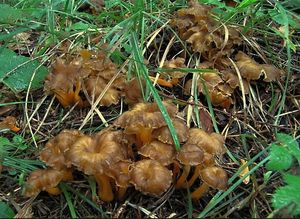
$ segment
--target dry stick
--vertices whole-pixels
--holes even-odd
[[[163,56],[160,62],[159,67],[162,68],[166,59],[166,57],[169,51],[171,46],[172,46],[173,42],[174,42],[175,36],[173,36],[169,42],[163,54]],[[161,73],[157,73],[155,79],[154,84],[153,82],[153,86],[155,86],[159,78],[160,74]]]
[[[30,123],[34,116],[37,112],[38,110],[42,105],[48,96],[46,94],[42,99],[37,105],[35,109],[29,118],[28,122]],[[24,129],[28,126],[27,125],[26,123]]]
[[[44,122],[47,117],[52,106],[53,102],[55,98],[55,96],[53,96],[50,103],[48,108],[47,109],[45,114],[42,120],[38,126],[35,132],[34,131],[34,135],[37,133],[44,123]]]
[[[28,87],[26,94],[25,103],[25,115],[27,124],[29,128],[30,133],[32,137],[35,147],[38,147],[35,139],[34,134],[32,130],[32,128],[29,121],[28,109],[28,105],[29,93],[32,83],[33,80],[35,76],[37,71],[46,61],[46,60],[42,62],[34,71],[31,77]]]

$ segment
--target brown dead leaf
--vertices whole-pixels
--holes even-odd
[[[8,129],[14,132],[17,132],[21,129],[17,127],[16,124],[16,118],[12,116],[7,116],[4,120],[0,122],[0,130],[3,129]]]
[[[243,169],[239,175],[240,179],[241,178],[249,172],[249,168],[248,165],[247,167]],[[250,181],[250,175],[248,175],[243,181],[244,184],[248,184]],[[246,162],[244,159],[240,159],[241,163],[242,164],[240,168],[245,167],[243,166],[247,165],[247,160]]]

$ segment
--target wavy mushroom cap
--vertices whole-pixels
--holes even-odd
[[[31,197],[38,194],[39,192],[47,190],[57,186],[61,180],[71,180],[72,178],[72,171],[69,169],[56,170],[54,169],[39,169],[34,171],[29,175],[29,176],[26,183],[24,195],[28,197]]]
[[[155,196],[159,196],[163,193],[171,186],[172,178],[172,172],[165,167],[157,161],[153,160],[141,160],[132,165],[130,172],[131,179],[131,183],[135,186],[135,188],[145,194],[150,194]]]
[[[124,128],[126,133],[131,134],[135,133],[142,127],[150,128],[154,129],[159,128],[166,125],[162,114],[157,104],[155,103],[138,103],[130,110],[122,114],[114,123],[116,126]],[[163,103],[167,110],[167,111],[171,118],[174,117],[177,112],[177,110],[176,106],[168,102],[163,101]]]
[[[121,133],[117,131],[115,132],[104,131],[97,134],[95,138],[88,136],[83,136],[78,139],[73,145],[71,149],[67,153],[67,158],[71,161],[73,165],[77,167],[85,173],[91,175],[96,173],[103,174],[106,168],[115,163],[119,161],[127,159],[127,154],[125,149],[122,144],[118,141]]]
[[[185,122],[179,119],[175,118],[176,119],[172,119],[173,124],[180,143],[187,141],[189,133],[188,131],[188,127],[186,126]],[[154,130],[152,134],[154,138],[155,138],[164,143],[169,144],[174,144],[173,139],[169,130],[168,126],[165,126],[158,129]]]
[[[130,166],[132,165],[132,161],[128,160],[123,160],[116,163],[112,164],[107,172],[107,175],[115,180],[117,186],[126,188],[127,187],[130,185],[130,173],[129,175]]]
[[[125,83],[124,90],[123,90],[125,98],[125,103],[131,106],[140,102],[143,102],[142,89],[144,86],[145,88],[145,81],[141,79],[141,81],[136,77]]]
[[[189,130],[189,138],[187,142],[187,143],[196,145],[202,149],[206,152],[213,155],[218,154],[216,155],[225,153],[225,149],[224,145],[225,141],[223,136],[219,134],[215,133],[208,134],[203,130],[199,128],[193,128]]]
[[[238,76],[231,70],[227,69],[227,70],[222,71],[222,77],[225,82],[233,89],[237,88],[238,86],[241,91],[241,85]],[[244,79],[242,79],[242,83],[244,88],[245,94],[248,94],[249,92],[249,83]]]
[[[151,143],[144,145],[141,149],[140,148],[138,153],[146,157],[157,161],[163,165],[166,166],[172,163],[175,156],[175,151],[174,146],[160,142],[161,141],[152,141]]]
[[[95,101],[99,96],[102,92],[106,86],[108,82],[104,79],[100,77],[94,76],[92,76],[85,80],[85,84],[88,95]],[[113,87],[110,87],[104,95],[100,101],[100,105],[103,106],[109,106],[113,104],[115,104],[114,105],[118,103],[120,98],[121,92]]]
[[[187,165],[191,165],[193,166],[198,165],[202,163],[204,159],[204,152],[201,148],[194,144],[189,144],[187,143],[182,146],[180,151],[178,152],[176,157],[178,161],[182,164]]]
[[[202,180],[211,187],[214,188],[221,190],[225,190],[227,187],[228,180],[228,176],[225,170],[220,167],[213,166],[207,167],[199,172]]]
[[[171,69],[182,68],[186,68],[185,61],[185,59],[180,57],[177,57],[177,58],[167,61],[164,62],[163,68]],[[163,73],[173,77],[171,78],[179,79],[183,77],[188,74],[186,72],[176,71],[170,71],[172,72]]]
[[[64,129],[66,130],[61,131],[57,136],[51,139],[47,142],[45,146],[42,150],[40,154],[40,160],[41,160],[54,169],[60,169],[71,166],[71,162],[70,161],[66,159],[65,154],[72,146],[77,140],[80,137],[84,135],[84,134],[77,130],[70,130]]]

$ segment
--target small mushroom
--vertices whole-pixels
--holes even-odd
[[[80,137],[84,135],[79,131],[77,130],[70,130],[64,129],[66,130],[61,131],[57,136],[51,139],[47,142],[45,146],[42,150],[40,154],[40,160],[44,161],[46,164],[54,169],[59,169],[57,170],[67,167],[71,167],[71,161],[67,159],[66,160],[65,154],[72,146],[77,140]]]
[[[71,149],[67,152],[67,156],[69,160],[71,160],[73,165],[77,167],[81,170],[86,174],[90,175],[94,175],[98,185],[98,194],[100,198],[104,201],[112,201],[113,195],[110,179],[106,174],[106,170],[112,165],[117,162],[127,159],[127,153],[125,147],[121,144],[122,134],[120,131],[114,131],[104,130],[99,133],[93,138],[89,136],[83,136],[78,139],[73,145]]]
[[[167,125],[166,124],[162,114],[160,111],[158,106],[154,103],[138,103],[130,110],[122,114],[114,123],[115,126],[125,128],[124,132],[127,134],[134,134],[136,135],[138,147],[140,147],[146,144],[151,142],[152,138],[152,130],[162,127]],[[173,118],[177,112],[176,106],[172,104],[167,102],[163,102],[164,106],[166,107],[167,111],[171,118]]]
[[[184,144],[179,152],[178,152],[176,157],[178,161],[182,164],[183,164],[183,171],[176,183],[175,188],[181,188],[185,187],[187,178],[190,172],[191,166],[195,166],[200,164],[203,162],[204,156],[204,152],[201,148],[196,145],[192,144],[186,144],[188,143]]]
[[[185,123],[181,120],[177,118],[175,118],[171,120],[173,124],[180,143],[187,141],[188,137],[188,128]],[[173,139],[169,130],[168,126],[165,126],[158,129],[154,130],[152,136],[160,141],[164,143],[173,145],[174,144]]]
[[[203,130],[199,128],[191,128],[189,131],[189,138],[187,142],[190,144],[194,144],[201,148],[206,152],[213,155],[220,155],[224,153],[225,153],[225,149],[224,145],[225,141],[223,136],[219,134],[215,133],[208,134]]]
[[[129,172],[131,164],[132,166],[132,161],[128,160],[122,160],[124,161],[120,161],[110,166],[110,167],[106,174],[110,177],[113,178],[117,187],[117,197],[120,201],[121,200],[124,198],[127,188],[131,185],[130,182],[130,177]]]
[[[185,59],[180,57],[177,57],[177,58],[167,61],[164,62],[163,68],[170,69],[182,68],[186,68],[185,61]],[[187,73],[183,72],[176,70],[178,71],[164,72],[161,74],[167,79],[169,76],[171,79],[171,83],[172,85],[176,85],[179,83],[179,79],[183,78]]]
[[[226,171],[219,167],[213,166],[209,167],[208,167],[200,171],[200,175],[203,182],[202,185],[193,192],[192,191],[191,197],[194,199],[198,199],[202,197],[205,192],[209,189],[209,187],[215,188],[221,190],[225,190],[227,187],[228,177]]]
[[[138,190],[145,194],[150,194],[155,196],[159,196],[163,193],[171,186],[172,178],[172,172],[165,167],[157,161],[153,160],[142,160],[135,163],[131,166],[130,173],[131,182],[135,187]]]
[[[175,151],[174,146],[160,142],[161,141],[152,141],[151,143],[145,145],[137,152],[145,157],[146,157],[157,161],[163,165],[166,166],[172,163],[175,156]]]
[[[72,173],[72,169],[63,169],[59,170],[51,169],[39,169],[34,171],[29,175],[29,176],[25,185],[25,188],[24,193],[26,197],[31,197],[38,194],[38,193],[42,191],[46,191],[49,193],[54,195],[59,194],[59,190],[56,186],[62,181],[68,181],[73,179]]]

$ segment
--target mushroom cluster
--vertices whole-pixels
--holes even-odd
[[[82,50],[80,53],[80,57],[72,58],[74,57],[67,57],[64,59],[57,59],[52,68],[52,71],[46,76],[44,89],[47,94],[54,94],[60,103],[65,107],[71,106],[77,103],[80,108],[86,106],[93,101],[97,99],[110,80],[117,74],[118,70],[116,66],[106,55],[102,50],[94,51]],[[124,87],[125,80],[124,76],[119,74],[105,93],[100,102],[100,105],[107,106],[118,103]]]
[[[260,64],[250,57],[241,51],[237,51],[236,55],[230,59],[233,55],[235,51],[242,42],[242,38],[238,28],[223,24],[212,17],[213,13],[210,7],[198,3],[198,1],[189,1],[190,7],[178,10],[175,15],[171,23],[177,30],[180,37],[190,45],[193,51],[200,54],[202,62],[196,67],[200,69],[209,69],[209,71],[205,71],[199,75],[197,82],[198,92],[206,94],[205,90],[207,90],[207,94],[210,98],[211,102],[216,106],[220,106],[227,109],[233,103],[232,94],[237,87],[247,95],[249,92],[249,82],[260,79],[264,75],[264,81],[269,82],[279,80],[284,73],[283,71],[270,64]],[[185,85],[185,93],[189,95],[192,85],[192,80],[188,80]],[[203,89],[205,84],[208,89]],[[175,59],[170,61],[176,63]],[[182,60],[183,64],[186,61]],[[181,67],[177,65],[177,68]]]
[[[177,107],[168,101],[163,103],[171,119],[182,147],[180,151],[175,150],[173,139],[158,105],[154,103],[138,103],[131,109],[123,114],[114,122],[113,126],[92,135],[87,135],[77,130],[64,130],[55,137],[48,141],[40,153],[40,159],[46,163],[49,168],[36,170],[29,175],[25,188],[25,195],[29,197],[37,194],[42,191],[46,191],[51,194],[59,194],[58,184],[62,181],[73,181],[72,171],[76,169],[94,177],[98,185],[98,196],[104,201],[109,202],[116,198],[121,200],[125,195],[128,187],[134,186],[136,190],[148,195],[159,196],[166,192],[173,183],[177,189],[192,185],[200,177],[203,181],[203,185],[192,194],[193,198],[200,198],[198,190],[205,191],[203,187],[208,186],[224,190],[227,182],[225,170],[215,165],[214,156],[224,153],[224,138],[217,133],[208,134],[201,129],[195,128],[189,129],[183,120],[177,118]],[[218,179],[211,179],[208,183],[205,176],[206,171],[218,174],[223,172],[222,184],[218,180],[217,186],[210,182]],[[190,174],[192,167],[194,171],[188,182],[187,179]],[[210,167],[213,171],[206,170]]]

